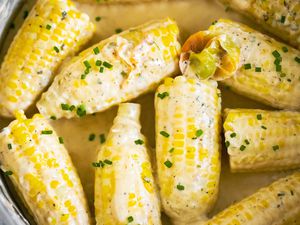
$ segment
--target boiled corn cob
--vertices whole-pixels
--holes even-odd
[[[300,173],[298,172],[294,174],[278,180],[273,183],[269,186],[261,189],[252,195],[246,198],[240,202],[233,205],[223,211],[215,216],[211,220],[201,225],[274,225],[296,225],[300,224]]]
[[[57,75],[52,85],[47,92],[43,94],[41,99],[37,105],[40,112],[48,117],[55,116],[58,118],[65,117],[70,118],[75,116],[80,117],[89,114],[102,111],[114,105],[131,99],[147,91],[152,89],[165,77],[176,73],[178,69],[178,56],[180,48],[180,44],[177,40],[178,36],[178,28],[175,22],[169,19],[154,21],[144,25],[124,31],[105,40],[84,51]]]
[[[231,109],[229,110],[225,110],[226,115],[224,125],[225,136],[228,153],[230,157],[230,167],[233,172],[265,171],[289,169],[300,167],[300,154],[299,150],[300,142],[300,112],[284,111],[271,111],[248,109]]]
[[[248,17],[252,18],[260,24],[266,29],[270,32],[276,35],[280,38],[288,42],[296,48],[300,49],[300,1],[298,0],[247,0],[221,0],[227,7],[231,7],[239,12],[248,16]]]
[[[23,113],[19,111],[16,115],[17,119],[0,133],[0,165],[5,175],[9,176],[27,207],[32,214],[37,224],[46,225],[74,225],[91,224],[87,204],[79,178],[69,156],[67,151],[62,143],[61,138],[57,136],[50,124],[40,114],[36,114],[32,119],[27,119]]]
[[[147,151],[145,138],[140,132],[141,127],[139,122],[140,112],[140,105],[131,103],[124,103],[119,106],[118,112],[105,144],[99,151],[97,161],[92,164],[96,167],[95,194],[95,198],[96,220],[98,225],[116,225],[129,224],[152,225],[161,224],[160,219],[160,209],[158,197],[154,183],[150,160]]]
[[[92,37],[94,29],[94,25],[89,21],[89,17],[77,10],[72,2],[68,0],[38,0],[14,39],[1,66],[0,73],[0,115],[8,117],[12,117],[16,109],[26,110],[36,99],[52,79],[55,72],[61,62],[67,56],[75,52]]]
[[[159,86],[155,96],[156,124],[156,151],[158,178],[162,203],[164,210],[171,218],[175,224],[187,224],[196,222],[201,220],[205,220],[206,215],[215,203],[217,197],[220,171],[220,155],[219,151],[220,133],[220,94],[215,81],[197,81],[197,79],[189,79],[183,76],[179,76],[174,79],[170,78],[166,79],[163,85]]]
[[[206,31],[201,31],[191,36],[183,46],[183,53],[181,59],[181,69],[187,75],[192,75],[196,74],[200,79],[212,78],[220,81],[236,92],[277,108],[296,109],[300,109],[300,51],[287,46],[268,37],[241,24],[227,20],[222,19],[217,21]]]

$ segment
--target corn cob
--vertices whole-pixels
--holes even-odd
[[[215,216],[204,224],[207,225],[296,225],[300,224],[300,173],[298,172],[294,174],[278,180],[273,183],[269,186],[261,189],[252,195],[242,200],[242,201],[231,206]]]
[[[205,219],[206,215],[215,203],[217,196],[220,171],[220,155],[219,151],[220,133],[220,94],[215,81],[198,81],[195,79],[188,79],[183,76],[179,76],[174,79],[167,78],[163,85],[159,86],[155,96],[156,124],[156,152],[158,175],[158,180],[163,208],[167,215],[171,217],[172,221],[177,224],[187,224],[196,222]]]
[[[0,165],[5,175],[9,176],[27,207],[32,214],[37,224],[50,225],[71,225],[91,224],[87,204],[79,178],[68,154],[61,140],[57,135],[49,123],[40,114],[36,114],[32,119],[27,119],[23,113],[19,111],[16,114],[17,119],[0,133]]]
[[[288,42],[296,48],[300,49],[300,1],[298,0],[259,0],[220,0],[226,5],[251,18],[252,18],[260,24],[267,30],[272,33],[276,35],[280,38]]]
[[[188,76],[195,74],[201,79],[206,79],[211,77],[216,80],[219,80],[236,92],[277,108],[296,109],[300,109],[300,51],[287,46],[252,29],[244,25],[227,20],[221,19],[213,24],[207,31],[201,31],[191,36],[183,46],[183,52],[180,63],[182,71]]]
[[[271,111],[248,109],[236,109],[230,110],[226,109],[226,118],[224,123],[224,127],[227,150],[230,157],[230,167],[233,172],[265,171],[289,169],[300,167],[300,153],[298,150],[298,146],[300,146],[300,112],[284,111]]]
[[[36,99],[53,78],[54,73],[64,58],[69,55],[75,52],[90,39],[94,31],[94,25],[89,21],[89,17],[77,10],[72,2],[68,0],[38,0],[21,27],[13,41],[1,66],[0,73],[0,115],[12,118],[15,110],[25,110],[34,103]]]
[[[79,117],[89,114],[102,111],[118,103],[130,100],[147,91],[152,89],[165,77],[173,74],[178,71],[178,57],[180,49],[180,45],[177,40],[178,34],[178,28],[175,22],[169,19],[154,21],[144,25],[134,28],[128,30],[104,40],[83,52],[77,57],[57,76],[47,92],[43,94],[41,99],[37,105],[40,112],[48,117],[55,115],[58,118],[64,117],[69,118],[76,116]]]
[[[150,160],[147,151],[145,138],[140,132],[141,127],[139,122],[140,110],[140,105],[131,103],[124,103],[119,106],[118,112],[105,144],[100,150],[98,154],[97,162],[92,164],[96,167],[95,194],[95,200],[96,218],[97,224],[110,225],[134,224],[147,225],[152,225],[161,224],[160,217],[160,209],[158,197],[154,183]]]

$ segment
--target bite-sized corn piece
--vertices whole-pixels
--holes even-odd
[[[230,7],[236,10],[240,13],[244,14],[253,19],[260,24],[267,30],[272,33],[276,35],[280,38],[288,42],[296,48],[300,49],[300,0],[236,0],[220,0],[228,7]]]
[[[178,57],[180,49],[180,45],[178,41],[178,28],[176,24],[173,20],[167,18],[163,20],[155,21],[133,28],[111,37],[99,43],[84,51],[64,68],[60,74],[56,76],[54,81],[48,90],[42,96],[37,105],[40,112],[48,117],[55,115],[58,118],[64,117],[69,118],[102,111],[121,102],[127,101],[140,95],[154,88],[164,77],[172,75],[178,72]]]
[[[300,173],[298,172],[284,178],[279,179],[267,187],[261,189],[252,195],[233,205],[224,210],[202,225],[274,225],[296,225],[300,224]]]
[[[299,149],[300,143],[300,112],[284,111],[270,111],[250,109],[225,109],[225,115],[224,129],[225,135],[225,142],[230,158],[230,167],[233,172],[273,171],[276,170],[290,169],[300,167],[300,153]]]
[[[147,143],[145,137],[140,133],[141,126],[139,121],[140,113],[140,105],[131,103],[124,103],[119,106],[118,114],[115,119],[112,127],[108,135],[106,143],[99,149],[97,161],[92,165],[96,167],[95,184],[95,204],[96,220],[98,225],[124,225],[130,224],[151,225],[157,225],[161,224],[160,217],[160,208],[158,196],[154,182],[150,160],[147,150]]]
[[[187,224],[205,220],[206,216],[214,204],[217,197],[220,172],[220,155],[219,151],[220,143],[220,131],[221,103],[220,92],[215,81],[200,81],[197,79],[187,78],[183,76],[179,76],[174,79],[168,77],[165,81],[158,89],[155,95],[156,127],[156,152],[158,176],[158,180],[160,188],[160,194],[164,210],[175,224]]]
[[[211,78],[218,80],[227,85],[234,91],[253,99],[259,101],[277,108],[296,109],[300,109],[300,51],[293,48],[289,47],[246,26],[229,20],[220,19],[212,24],[207,31],[201,31],[191,36],[183,46],[183,53],[181,59],[181,69],[187,75],[191,75],[195,74],[201,79]]]
[[[13,117],[16,110],[25,110],[34,103],[36,99],[53,78],[55,72],[58,67],[64,58],[75,52],[90,39],[94,31],[94,25],[89,21],[89,17],[77,10],[72,2],[68,0],[38,0],[19,30],[8,51],[1,66],[0,73],[0,115],[8,117]]]
[[[5,175],[9,176],[27,207],[32,214],[37,224],[50,225],[75,225],[90,224],[89,210],[87,204],[79,178],[66,149],[62,143],[62,138],[58,137],[48,121],[39,114],[37,114],[31,119],[27,119],[22,111],[15,114],[17,119],[11,123],[8,127],[4,128],[0,134],[0,165]]]

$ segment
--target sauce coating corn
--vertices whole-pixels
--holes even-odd
[[[220,172],[220,155],[219,151],[220,145],[221,100],[216,81],[196,81],[199,79],[189,79],[183,76],[173,78],[166,78],[165,82],[158,89],[155,95],[156,125],[156,152],[158,175],[158,181],[163,208],[167,215],[171,217],[172,221],[176,224],[187,224],[205,220],[207,214],[213,206],[217,197]]]
[[[273,183],[269,186],[261,189],[252,195],[237,203],[229,207],[217,215],[207,222],[200,225],[296,225],[300,224],[300,174],[298,171],[297,173],[278,180]]]
[[[205,79],[212,78],[219,81],[228,86],[234,91],[238,93],[271,106],[278,108],[289,109],[300,109],[300,51],[277,41],[246,26],[229,20],[221,19],[212,24],[207,31],[201,31],[191,36],[184,45],[181,63],[181,68],[184,74],[195,76],[195,74],[201,79]]]
[[[300,49],[300,4],[299,0],[248,0],[221,0],[226,5],[251,18],[252,18],[260,24],[267,30],[272,33],[276,35],[280,38],[288,42],[296,48]]]
[[[58,118],[64,117],[68,118],[75,117],[80,117],[89,114],[102,111],[112,106],[139,96],[139,95],[155,88],[160,81],[167,76],[174,75],[178,70],[178,61],[180,45],[177,39],[179,32],[176,23],[172,20],[167,18],[162,20],[154,21],[128,30],[104,40],[81,53],[70,62],[55,79],[48,91],[43,94],[37,105],[39,112],[47,117],[55,116]]]
[[[96,219],[98,225],[125,225],[129,224],[152,225],[160,225],[160,209],[158,197],[154,182],[150,160],[147,151],[147,145],[145,137],[140,132],[141,127],[139,122],[140,112],[140,105],[131,103],[124,103],[119,106],[118,112],[105,144],[99,150],[97,161],[93,164],[96,168],[95,193],[95,199]]]
[[[32,119],[27,119],[21,111],[16,114],[17,119],[14,121],[0,133],[0,165],[5,175],[9,176],[27,207],[32,214],[37,224],[46,225],[74,225],[91,224],[88,207],[79,178],[66,149],[47,120],[37,113]]]
[[[300,142],[300,112],[284,111],[270,111],[250,109],[226,109],[224,114],[226,114],[224,123],[225,141],[230,159],[230,167],[233,172],[273,171],[277,170],[290,169],[300,167],[300,154],[299,150]]]
[[[64,58],[78,51],[82,45],[86,43],[91,37],[94,31],[94,25],[89,21],[89,17],[77,10],[72,2],[68,0],[38,0],[21,27],[10,46],[8,51],[1,66],[0,73],[0,116],[13,117],[16,110],[25,110],[35,102],[37,98],[53,79],[56,70]]]

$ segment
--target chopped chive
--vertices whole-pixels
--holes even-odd
[[[279,150],[279,145],[276,145],[272,146],[273,151],[275,151]]]
[[[96,18],[95,16],[95,21],[99,22],[101,19],[100,15],[99,17],[98,15]]]
[[[91,68],[91,67],[90,63],[86,60],[83,62],[85,66],[87,69]]]
[[[196,131],[196,137],[200,137],[203,133],[203,130],[200,129]]]
[[[96,55],[100,53],[100,51],[98,47],[95,47],[93,50],[94,54]]]
[[[241,152],[242,150],[243,152],[246,148],[246,146],[242,145],[240,147]]]
[[[131,216],[130,215],[127,219],[128,223],[130,223],[134,221],[133,217]]]
[[[276,65],[276,70],[277,72],[281,72],[282,68],[281,65]]]
[[[51,29],[51,25],[47,24],[46,27],[47,30],[50,30]]]
[[[296,57],[294,58],[296,62],[300,64],[300,57]]]
[[[27,11],[26,9],[23,14],[23,19],[26,19],[28,17],[29,13],[28,9]]]
[[[173,163],[168,160],[164,162],[164,164],[166,167],[171,168],[173,164]]]
[[[113,163],[113,162],[107,159],[106,160],[105,158],[104,163],[108,165],[112,165]]]
[[[97,66],[101,66],[102,65],[102,61],[100,60],[96,60],[95,65]]]
[[[248,146],[250,143],[248,139],[245,139],[244,141]]]
[[[42,134],[48,135],[53,133],[53,131],[51,130],[45,130],[41,131],[41,135]]]
[[[230,136],[232,138],[236,137],[236,133],[231,133]]]
[[[59,54],[59,48],[55,46],[53,48],[57,54],[58,52]]]
[[[99,70],[100,73],[103,73],[104,69],[105,68],[101,66]]]
[[[256,120],[262,120],[262,115],[261,114],[257,114],[256,118],[258,119]]]
[[[281,57],[280,53],[276,50],[275,49],[272,53],[272,55],[276,58],[277,58]]]
[[[262,72],[261,67],[255,67],[255,72],[261,72],[261,70]]]
[[[59,137],[58,140],[59,138],[59,143],[62,144],[64,144],[64,140],[63,137]]]
[[[216,20],[212,22],[212,25],[214,25],[219,21]]]
[[[225,142],[225,146],[227,149],[230,145],[230,142],[228,141]]]
[[[113,67],[113,65],[105,61],[103,62],[103,66],[109,69]]]
[[[121,74],[123,77],[127,76],[127,73],[124,71],[122,71]]]
[[[69,111],[73,111],[76,107],[73,105],[72,104],[69,108]]]
[[[5,176],[9,176],[13,174],[13,172],[8,170],[9,171],[5,171],[4,174]]]
[[[275,66],[276,65],[280,65],[280,64],[282,60],[282,58],[280,56],[278,59],[277,57],[274,61]]]
[[[244,69],[246,70],[251,69],[251,64],[249,63],[245,64],[244,65]]]
[[[65,12],[64,10],[62,13],[62,20],[64,20],[66,18],[67,14],[66,10]]]
[[[10,143],[8,144],[7,145],[8,149],[11,150],[12,148],[12,144]]]
[[[263,124],[261,127],[261,128],[266,130],[267,128],[267,126],[266,128]]]
[[[101,145],[102,144],[106,141],[105,135],[104,134],[100,134],[99,137]]]
[[[164,98],[169,96],[169,93],[168,92],[164,92],[162,93],[158,93],[157,96],[158,97],[161,99],[165,99]]]
[[[84,105],[80,105],[77,107],[77,111],[76,112],[79,117],[82,117],[86,115],[86,110]]]
[[[70,106],[67,104],[63,104],[62,102],[61,106],[62,110],[69,110]]]
[[[288,53],[288,48],[285,46],[283,46],[282,49],[282,51],[286,53],[287,51]]]
[[[282,77],[286,77],[286,74],[285,73],[281,73],[280,76],[280,77],[284,78]]]
[[[84,80],[85,79],[87,75],[86,74],[82,74],[81,76],[81,80]]]
[[[169,152],[171,153],[176,149],[174,147],[170,149]]]
[[[167,132],[163,131],[160,131],[160,134],[165,137],[168,138],[170,136]]]
[[[56,116],[54,116],[54,115],[49,118],[52,120],[56,120],[57,119]]]
[[[285,16],[281,16],[280,22],[283,23],[285,22],[286,17]]]
[[[176,187],[177,187],[177,189],[181,191],[185,189],[185,187],[179,183]]]
[[[93,132],[91,135],[90,133],[88,140],[90,141],[94,141],[96,136]]]
[[[118,29],[115,29],[115,31],[117,34],[122,32],[124,30],[120,28],[116,28]]]
[[[140,139],[134,141],[136,145],[143,145],[144,143],[144,141]]]
[[[92,162],[92,166],[95,167],[99,167],[97,168],[102,167],[103,168],[104,167],[104,163],[101,161],[97,162]]]

